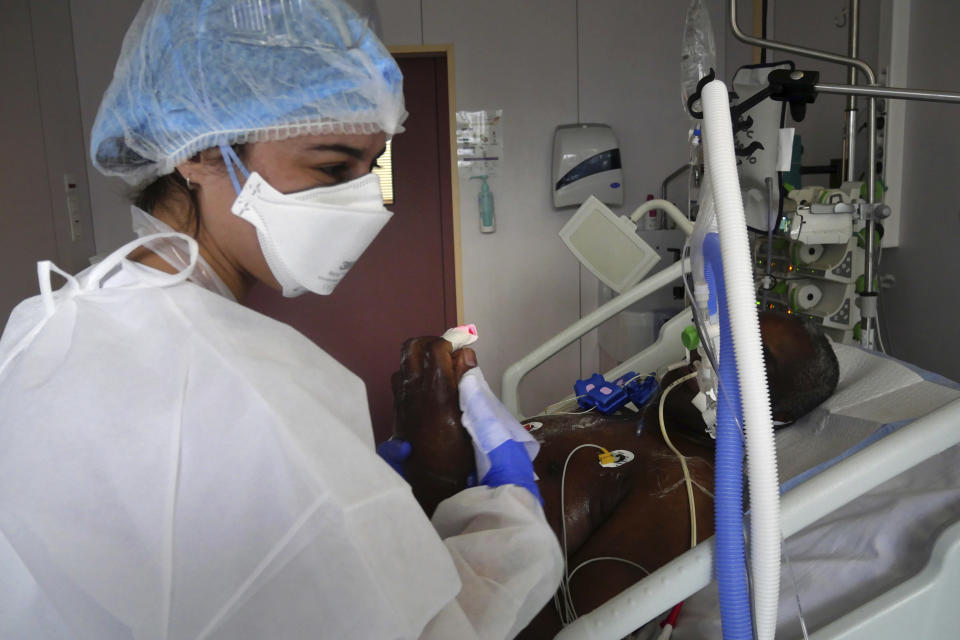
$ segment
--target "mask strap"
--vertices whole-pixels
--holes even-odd
[[[245,179],[249,179],[250,174],[234,150],[229,145],[221,144],[219,147],[223,159],[234,187],[237,195],[239,196],[242,190],[236,174],[235,167],[239,169],[243,175]]]

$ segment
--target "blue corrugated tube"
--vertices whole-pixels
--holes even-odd
[[[719,236],[713,232],[704,237],[703,250],[708,281],[711,288],[711,297],[719,300],[720,330],[719,378],[723,386],[720,390],[716,434],[715,484],[714,490],[716,558],[716,569],[723,636],[723,640],[752,640],[753,636],[743,533],[743,440],[738,424],[742,424],[740,384],[733,346],[733,338],[726,297]]]

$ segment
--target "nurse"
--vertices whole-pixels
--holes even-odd
[[[328,295],[388,220],[371,166],[405,119],[400,70],[363,21],[339,0],[153,0],[143,5],[124,41],[112,83],[104,96],[92,135],[93,163],[106,175],[119,176],[138,190],[133,224],[142,236],[75,277],[46,262],[38,266],[41,294],[17,306],[0,341],[0,638],[503,638],[515,636],[554,593],[563,567],[558,544],[544,517],[529,458],[507,433],[480,484],[442,502],[428,521],[402,478],[375,454],[363,382],[296,331],[237,304],[257,279],[293,296],[309,291]],[[67,281],[56,291],[50,282],[55,272]]]

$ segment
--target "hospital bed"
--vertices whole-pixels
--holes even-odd
[[[796,594],[811,638],[844,638],[952,637],[960,626],[960,608],[949,605],[960,584],[960,446],[960,385],[880,354],[849,346],[835,345],[842,374],[835,394],[805,419],[777,433],[782,499],[782,531],[786,543],[777,638],[801,638]],[[685,601],[674,639],[721,637],[712,580],[713,550],[712,539],[684,554],[564,629],[557,638],[621,639],[651,621],[659,621],[677,602]],[[615,314],[682,276],[682,262],[676,262],[598,308],[510,366],[503,375],[502,400],[519,417],[519,383],[529,371]],[[653,345],[604,375],[611,380],[628,371],[650,372],[681,359],[680,331],[692,322],[688,309],[667,322]]]
[[[807,418],[776,434],[781,495],[780,526],[785,543],[776,636],[797,639],[805,634],[796,621],[803,620],[812,638],[860,638],[955,637],[960,626],[960,607],[951,606],[956,587],[960,586],[960,473],[960,388],[955,383],[870,351],[836,345],[842,375],[836,393]],[[558,638],[621,639],[651,621],[658,620],[678,602],[686,602],[673,638],[720,638],[716,594],[711,592],[714,548],[711,540],[685,553],[562,630]],[[729,0],[729,18],[734,37],[748,44],[839,64],[858,70],[867,81],[863,86],[827,85],[810,76],[814,92],[868,97],[867,202],[863,209],[866,231],[863,343],[871,347],[874,331],[874,226],[882,208],[872,204],[876,191],[876,98],[960,102],[960,94],[876,87],[874,71],[856,56],[856,28],[852,20],[850,57],[749,36],[737,26],[737,0]],[[569,327],[506,369],[502,386],[503,402],[519,417],[519,383],[528,372],[617,313],[682,276],[690,267],[679,262],[642,281]],[[692,322],[688,310],[665,323],[655,344],[604,375],[612,380],[631,370],[646,373],[681,359],[680,331]],[[850,144],[855,138],[856,118],[851,116],[848,128]],[[849,163],[847,180],[853,180],[854,163]]]

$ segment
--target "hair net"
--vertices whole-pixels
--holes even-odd
[[[203,149],[220,145],[282,139],[306,134],[399,133],[405,116],[400,69],[363,19],[341,0],[146,0],[125,36],[112,81],[104,96],[91,135],[91,152],[94,165],[104,174],[120,176],[130,184],[138,185],[173,171],[175,166]]]

